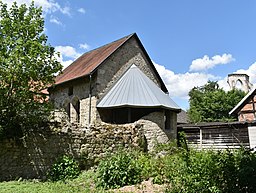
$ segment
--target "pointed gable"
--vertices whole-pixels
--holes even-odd
[[[256,94],[256,87],[255,87],[249,92],[248,92],[246,96],[228,113],[231,115],[238,114],[239,110],[240,112],[241,110],[246,104],[250,103],[250,100],[253,100],[253,104],[255,99],[254,98]],[[250,109],[255,111],[255,109],[252,108]]]
[[[134,33],[120,39],[88,52],[82,55],[66,68],[64,69],[62,73],[57,76],[55,80],[55,85],[57,85],[65,83],[69,81],[87,76],[92,73],[96,71],[99,66],[113,54],[123,45],[130,39],[133,37],[135,38],[140,48],[144,54],[152,68],[153,71],[160,83],[162,91],[168,94],[168,91],[164,83],[153,64],[150,58],[138,37],[136,33]]]
[[[176,103],[166,94],[135,65],[132,65],[127,71],[117,82],[102,99],[97,106],[99,108],[103,108],[126,107],[146,107],[161,108],[165,108],[177,111],[180,111],[180,109]]]
[[[61,74],[56,77],[55,82],[56,85],[75,79],[89,75],[92,71],[93,71],[117,49],[130,38],[134,35],[132,34],[118,40],[98,48],[94,50],[88,52],[84,54],[77,59],[70,65],[66,68],[64,70]]]

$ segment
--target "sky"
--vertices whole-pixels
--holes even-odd
[[[228,91],[227,77],[230,73],[245,73],[249,75],[251,84],[256,84],[256,0],[158,0],[131,0],[127,1],[115,0],[34,0],[36,6],[42,6],[44,12],[45,24],[45,32],[48,37],[48,42],[60,52],[61,56],[59,60],[65,67],[71,63],[83,53],[101,46],[133,33],[137,33],[142,43],[167,87],[169,91],[170,96],[179,106],[185,110],[189,108],[189,100],[188,93],[193,87],[205,85],[208,80],[217,81],[221,87]],[[29,4],[32,0],[17,0],[18,4],[24,3]],[[10,5],[14,0],[1,0]]]

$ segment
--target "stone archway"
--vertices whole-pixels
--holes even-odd
[[[239,89],[245,92],[249,92],[251,90],[252,86],[252,85],[249,81],[249,76],[246,74],[230,74],[228,75],[228,79],[227,81],[230,87],[230,89]]]

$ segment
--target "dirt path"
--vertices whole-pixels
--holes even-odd
[[[160,193],[164,192],[165,188],[165,185],[161,185],[155,184],[152,183],[152,180],[147,180],[149,181],[144,181],[140,184],[137,185],[125,186],[121,188],[113,190],[116,193],[123,192],[127,192],[144,193]]]

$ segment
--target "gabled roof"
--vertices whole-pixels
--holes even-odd
[[[66,68],[64,69],[62,73],[57,76],[55,80],[55,85],[62,84],[72,80],[84,77],[96,71],[98,67],[99,66],[109,57],[123,45],[131,38],[134,37],[136,40],[147,59],[161,84],[161,89],[165,92],[167,93],[168,91],[160,76],[154,66],[151,60],[142,44],[139,39],[135,32],[133,33],[120,39],[88,52],[82,55]]]
[[[175,102],[170,98],[168,94],[165,93],[151,80],[136,66],[132,65],[108,92],[97,105],[98,108],[104,108],[127,107],[148,107],[159,108],[157,107],[169,109],[176,111],[180,111],[181,110]]]
[[[181,112],[177,114],[177,123],[180,124],[184,124],[189,123],[189,119],[186,111],[185,111],[181,109]]]
[[[59,84],[75,79],[88,75],[93,71],[116,50],[125,42],[134,35],[132,34],[127,36],[126,36],[118,40],[103,46],[88,52],[82,55],[66,68],[65,68],[61,74],[56,77],[55,82],[56,85]]]
[[[239,113],[237,112],[240,111],[243,107],[248,101],[248,99],[249,101],[254,94],[255,96],[256,91],[256,87],[254,87],[239,103],[228,113],[231,115],[235,113]]]

